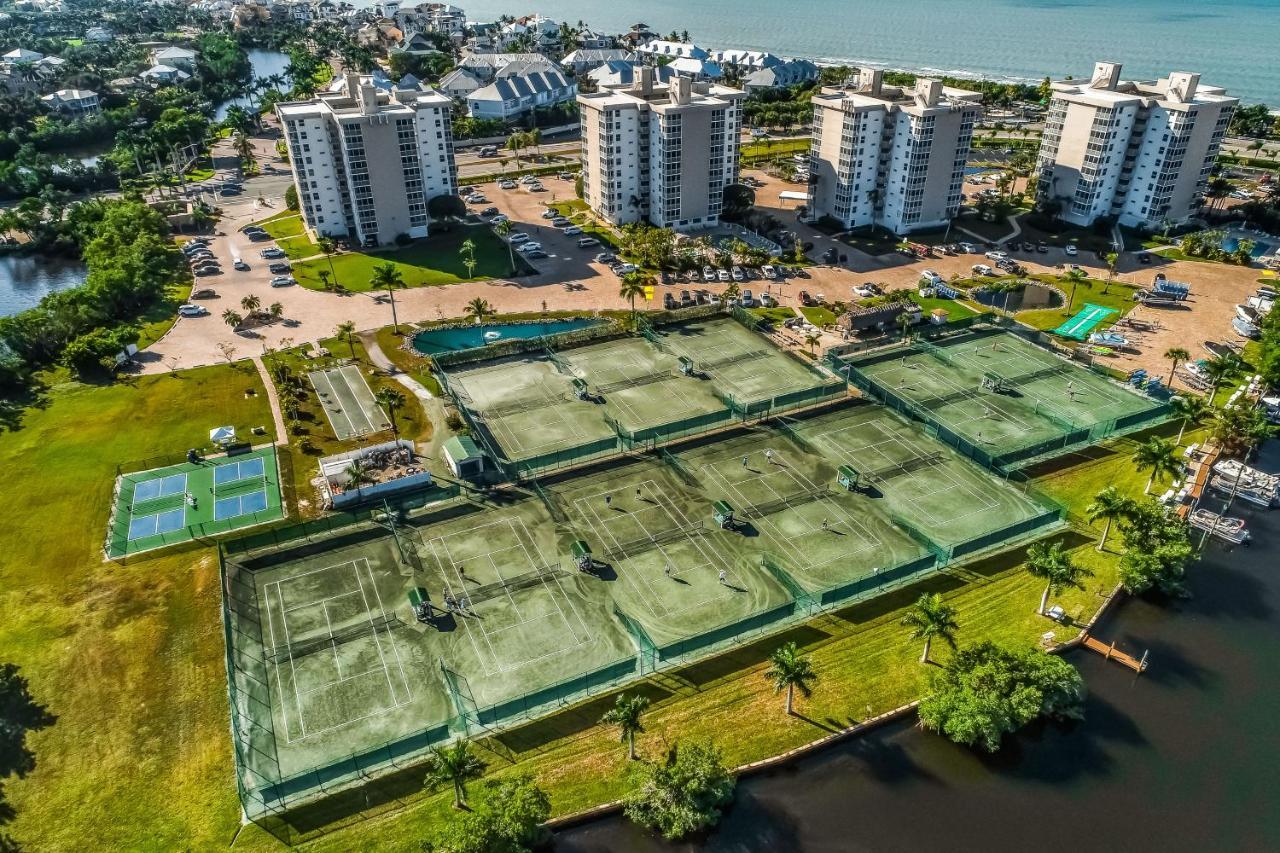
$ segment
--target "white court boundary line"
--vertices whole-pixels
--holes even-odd
[[[893,384],[893,380],[927,369],[923,364],[913,367],[907,367],[900,364],[894,364],[874,377],[876,381],[887,385],[893,391],[918,406],[932,413],[939,410],[928,409],[927,404],[951,393],[962,392],[968,393],[972,392],[975,396],[962,399],[948,405],[945,409],[976,404],[982,405],[985,411],[979,414],[973,414],[963,409],[959,412],[949,413],[946,419],[934,417],[942,426],[954,432],[961,432],[985,444],[991,443],[979,437],[982,430],[970,430],[969,425],[975,422],[993,420],[1011,424],[1022,430],[1030,430],[1031,424],[1000,406],[998,397],[982,396],[978,389],[967,389],[952,378],[941,372],[930,371],[930,381],[938,381],[950,389],[947,393],[920,398],[910,393],[904,393],[911,383]]]
[[[640,528],[652,539],[674,529],[686,530],[682,539],[664,543],[654,543],[650,551],[657,550],[662,554],[663,562],[672,566],[674,576],[695,572],[708,567],[717,572],[725,569],[727,578],[737,579],[732,566],[717,558],[717,553],[698,537],[691,536],[687,531],[691,525],[687,516],[667,500],[656,482],[651,479],[639,483],[639,488],[645,489],[649,502],[644,510],[661,510],[671,524],[659,530],[651,530],[641,523]],[[666,607],[664,597],[645,571],[617,573],[639,596],[641,602],[655,619],[682,614],[713,602],[731,598],[732,591],[721,585],[714,596],[700,599],[678,608]],[[609,527],[609,519],[637,516],[636,512],[621,512],[610,509],[611,516],[601,517],[598,507],[602,504],[604,496],[619,493],[614,489],[606,489],[577,497],[573,503],[578,513],[586,522],[596,540],[607,547],[617,547],[624,544]],[[706,561],[695,565],[679,564],[670,557],[666,546],[685,542],[692,542],[696,551]],[[619,559],[619,563],[632,564],[636,557],[624,556]],[[638,576],[644,587],[640,587],[633,576]],[[584,505],[590,508],[589,513],[583,509]]]
[[[292,736],[283,685],[281,659],[274,662],[278,691],[281,697],[281,714],[284,721],[285,743],[289,744],[342,728],[410,704],[414,695],[396,643],[390,643],[406,698],[400,702],[392,685],[391,674],[374,619],[375,612],[385,616],[387,612],[381,600],[368,559],[363,557],[323,567],[264,584],[263,596],[267,603],[267,622],[273,650],[280,647],[277,641],[275,620],[278,610],[285,647],[291,646],[287,615],[290,611],[313,608],[319,604],[329,626],[328,602],[360,593],[371,633],[382,665],[357,673],[341,675],[336,644],[331,644],[338,678],[305,690],[299,689],[297,676],[298,668],[290,650],[287,657],[294,696],[294,705],[301,734],[297,739]],[[321,729],[307,730],[304,698],[381,670],[387,680],[391,704],[382,706],[371,712]],[[357,586],[344,592],[298,604],[287,605],[281,586],[308,576],[343,568],[350,566]],[[371,609],[361,568],[373,587],[379,611]],[[270,591],[274,587],[277,607],[272,606]]]
[[[529,665],[549,657],[561,655],[590,641],[592,636],[558,577],[548,576],[541,580],[557,610],[526,618],[522,614],[517,600],[511,590],[503,590],[519,620],[492,631],[482,622],[477,630],[470,618],[459,616],[456,620],[466,632],[486,676],[491,676]],[[458,568],[463,563],[455,559],[445,542],[447,538],[466,536],[496,525],[506,525],[515,540],[515,545],[488,551],[466,558],[467,562],[487,559],[498,580],[504,580],[504,576],[493,556],[519,547],[529,568],[507,575],[513,577],[548,565],[521,518],[510,516],[430,539],[427,543],[447,590],[456,600],[467,597],[468,586]],[[494,647],[491,639],[509,630],[556,617],[560,619],[574,642],[541,655],[503,665],[503,658]],[[489,650],[486,656],[476,639],[477,632]],[[448,576],[450,570],[459,584],[456,591]],[[561,604],[561,598],[568,607],[568,613]],[[525,543],[532,543],[533,554]],[[437,543],[444,553],[444,559],[437,548]],[[582,634],[574,626],[575,621]]]

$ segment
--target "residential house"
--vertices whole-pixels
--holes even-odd
[[[650,68],[654,85],[665,85],[678,74],[668,66],[647,66],[639,62],[611,61],[589,72],[586,77],[594,83],[597,89],[631,88],[638,78],[639,68]]]
[[[40,99],[47,107],[70,118],[76,119],[96,115],[100,112],[100,105],[98,93],[89,90],[71,89],[62,89],[44,96]]]
[[[531,37],[534,48],[549,50],[559,47],[560,41],[560,24],[552,19],[538,14],[534,14],[503,23],[499,27],[498,41],[503,47],[515,44],[518,39],[525,36]]]
[[[716,63],[709,60],[690,57],[683,57],[670,62],[666,65],[681,76],[701,81],[715,81],[720,79],[724,76],[722,70]]]
[[[613,37],[590,29],[585,27],[577,32],[575,41],[579,49],[596,50],[611,48],[615,46],[615,41]]]
[[[550,107],[573,100],[577,94],[577,83],[566,76],[562,70],[548,60],[541,60],[510,63],[498,70],[492,83],[466,97],[469,113],[473,118],[510,120],[540,108]]]
[[[438,86],[440,91],[452,98],[464,98],[493,82],[499,69],[513,62],[551,62],[546,56],[540,53],[470,53],[459,62],[458,66],[443,77]]]
[[[392,52],[397,53],[405,53],[417,56],[422,56],[441,53],[432,40],[426,36],[423,32],[419,31],[402,39]]]
[[[410,6],[391,0],[385,0],[379,6],[381,13],[395,20],[398,26],[406,32],[437,32],[461,38],[466,28],[466,15],[462,8],[444,3],[426,3]]]
[[[143,72],[140,76],[143,81],[153,86],[168,85],[177,85],[189,79],[191,75],[185,71],[167,65],[157,64]]]
[[[162,48],[158,48],[152,51],[151,56],[152,62],[157,66],[166,66],[184,71],[189,73],[195,71],[196,59],[197,55],[195,51],[185,48],[171,45]]]
[[[815,64],[807,60],[799,59],[753,71],[745,77],[743,83],[744,88],[748,93],[777,88],[787,88],[818,80],[820,71]]]
[[[620,61],[631,63],[637,61],[637,55],[629,51],[618,48],[590,49],[582,48],[570,53],[563,58],[560,63],[562,67],[579,76],[584,74],[609,62]]]
[[[674,42],[658,39],[653,39],[635,47],[634,50],[642,56],[655,61],[660,58],[676,59],[683,58],[706,60],[710,58],[710,52],[692,43]]]
[[[52,80],[58,78],[62,73],[68,62],[61,57],[50,55],[43,58],[35,63],[35,67],[42,78],[46,80]]]
[[[747,73],[765,68],[778,66],[783,64],[783,60],[770,52],[735,49],[722,49],[712,51],[709,58],[723,68],[741,74]]]
[[[101,26],[94,26],[87,29],[84,35],[84,40],[93,43],[108,43],[114,40],[115,36],[111,29]]]
[[[36,63],[45,58],[45,54],[21,48],[16,48],[0,55],[0,62],[8,65],[31,64]]]

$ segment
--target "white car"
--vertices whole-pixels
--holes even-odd
[[[523,243],[529,240],[529,236],[519,231],[510,233],[508,239],[511,244],[518,244]]]
[[[540,251],[542,248],[541,244],[534,241],[526,241],[519,245],[517,250],[523,253],[526,253],[536,251]]]
[[[745,276],[741,267],[739,266],[734,266],[731,271],[731,274],[733,281],[741,282],[745,280]]]
[[[995,271],[989,265],[983,264],[974,264],[971,269],[973,273],[983,276],[995,276]]]
[[[976,254],[979,252],[979,248],[974,244],[966,242],[962,242],[957,245],[962,252],[972,254]]]
[[[943,280],[941,276],[935,270],[925,269],[920,274],[921,278],[926,279],[932,283],[935,282],[939,282]]]
[[[517,188],[517,184],[513,181],[509,180],[501,180],[498,185],[501,189],[508,190]]]
[[[1064,251],[1067,256],[1075,257],[1078,253],[1077,247],[1073,244],[1068,244],[1064,247]]]
[[[773,307],[777,304],[775,298],[770,293],[766,292],[760,294],[758,298],[759,302],[762,307]]]
[[[552,208],[546,208],[541,215],[541,218],[546,219],[554,219],[560,216],[559,212]]]
[[[498,214],[493,216],[490,220],[491,224],[497,225],[498,224],[509,221],[509,217],[504,214]]]
[[[614,268],[614,272],[618,275],[621,276],[636,272],[638,268],[634,265],[630,263],[621,263]]]
[[[562,234],[569,236],[579,235],[583,233],[583,229],[578,226],[569,226],[563,230]]]
[[[753,307],[755,302],[753,294],[750,289],[744,289],[741,294],[740,304],[744,307]]]
[[[769,279],[775,279],[777,275],[776,268],[768,263],[761,268],[761,272],[764,278]]]
[[[1007,259],[1008,257],[1007,253],[1000,251],[990,251],[985,253],[985,257],[991,260],[998,261]]]
[[[270,281],[270,287],[286,287],[296,284],[296,280],[291,276],[278,276],[272,278]]]
[[[715,269],[709,266],[703,268],[702,276],[705,282],[711,282],[716,281],[717,277]]]
[[[717,271],[717,276],[720,282],[729,282],[731,279],[731,273],[727,270],[721,269]]]
[[[203,306],[191,304],[184,304],[179,306],[178,310],[178,314],[183,317],[196,317],[207,316],[210,312]]]
[[[854,293],[859,296],[864,298],[868,298],[876,295],[875,290],[870,285],[870,283],[863,283],[865,284],[853,286]]]

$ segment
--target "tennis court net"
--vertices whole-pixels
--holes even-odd
[[[799,506],[815,502],[830,496],[830,491],[825,487],[818,487],[795,495],[791,495],[749,505],[743,508],[740,514],[761,517],[776,513],[788,508]]]
[[[943,349],[925,340],[918,340],[912,345],[917,349],[947,364],[953,364],[953,360],[950,354],[946,353]]]
[[[934,411],[964,400],[974,396],[974,392],[966,390],[960,390],[955,392],[921,401],[917,404],[923,408],[930,411]]]
[[[292,642],[277,647],[267,656],[270,661],[277,662],[286,658],[297,659],[308,656],[322,650],[333,648],[359,638],[374,635],[379,629],[388,630],[402,623],[393,612],[376,618],[371,617],[366,621],[339,630],[325,636]]]
[[[651,533],[626,542],[617,543],[605,549],[605,555],[612,560],[625,558],[637,553],[650,550],[664,544],[687,538],[692,538],[702,533],[704,529],[701,521],[691,525],[672,528],[655,533]]]
[[[463,589],[457,598],[461,606],[468,607],[491,600],[505,594],[535,587],[545,581],[567,575],[566,571],[549,566],[542,566],[528,572],[485,585]]]
[[[747,362],[766,358],[772,353],[768,350],[749,351],[708,361],[700,361],[696,358],[691,357],[696,365],[702,369],[708,371],[742,362]]]
[[[1066,375],[1074,369],[1068,365],[1061,364],[1046,367],[1024,374],[1016,376],[1000,376],[1004,382],[1015,385],[1028,384],[1043,379],[1055,376]]]
[[[597,394],[605,395],[618,391],[664,381],[672,376],[668,373],[657,373],[618,381],[596,387]]]
[[[488,417],[504,417],[529,411],[545,408],[561,403],[568,402],[567,400],[547,397],[540,397],[535,399],[517,400],[489,407],[483,410],[483,416]]]
[[[939,464],[945,459],[945,454],[940,450],[928,455],[916,457],[902,462],[863,472],[864,476],[873,480],[884,481],[907,475]]]

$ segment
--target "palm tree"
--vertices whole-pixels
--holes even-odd
[[[352,359],[355,359],[353,336],[356,327],[354,321],[348,320],[338,324],[335,328],[335,334],[346,341],[349,347]]]
[[[483,323],[484,319],[493,314],[493,308],[487,301],[482,298],[477,297],[467,303],[464,309],[464,315],[473,317],[477,324]]]
[[[338,282],[333,264],[332,257],[338,250],[334,240],[326,236],[322,236],[317,239],[316,244],[319,249],[325,256],[328,262],[329,268],[329,273],[333,280],[336,287]],[[327,281],[325,283],[327,290]]]
[[[1275,429],[1268,421],[1262,409],[1253,407],[1233,406],[1216,410],[1210,429],[1210,438],[1221,446],[1225,453],[1240,453],[1246,458],[1252,449],[1274,433]]]
[[[726,303],[730,303],[737,299],[740,294],[740,288],[737,282],[730,282],[723,292],[723,297]]]
[[[924,639],[925,643],[920,663],[927,663],[929,659],[931,643],[935,636],[948,643],[953,649],[956,645],[954,636],[959,627],[956,617],[956,608],[944,602],[940,593],[929,594],[924,593],[913,605],[902,618],[901,624],[912,629],[912,639]]]
[[[468,278],[474,277],[474,270],[476,263],[474,256],[475,244],[471,239],[464,240],[459,249],[459,253],[463,260],[464,265],[468,268]]]
[[[251,317],[256,313],[261,304],[261,299],[255,295],[251,294],[243,297],[240,301],[241,308]]]
[[[1184,348],[1180,347],[1173,347],[1166,350],[1164,354],[1165,358],[1171,361],[1171,371],[1168,379],[1165,385],[1171,385],[1177,366],[1191,358],[1191,354]]]
[[[365,468],[363,463],[358,459],[353,459],[345,471],[348,480],[347,487],[353,489],[359,489],[362,484],[372,479],[370,472]],[[296,402],[290,398],[292,402]]]
[[[1041,598],[1037,614],[1044,615],[1050,592],[1057,593],[1068,587],[1083,588],[1082,579],[1091,575],[1092,571],[1075,563],[1067,553],[1063,551],[1061,542],[1054,542],[1051,546],[1041,541],[1032,545],[1027,551],[1026,570],[1035,577],[1045,579],[1047,583]]]
[[[233,142],[233,147],[241,162],[241,168],[242,172],[249,172],[256,163],[256,158],[254,149],[251,140],[242,132],[238,132],[235,136]]]
[[[1175,476],[1182,472],[1182,464],[1174,444],[1168,440],[1158,437],[1151,437],[1137,448],[1131,459],[1140,471],[1150,469],[1151,474],[1142,494],[1149,494],[1156,477],[1160,474]]]
[[[318,276],[321,282],[323,289],[326,291],[330,290],[331,284],[331,272],[328,270],[318,270]]]
[[[1064,317],[1073,312],[1074,299],[1077,287],[1080,282],[1084,281],[1087,277],[1083,270],[1073,269],[1066,272],[1065,277],[1071,282],[1071,289],[1070,294],[1065,306]]]
[[[511,223],[507,220],[503,220],[493,227],[495,232],[500,238],[506,240],[512,229]],[[511,274],[514,275],[516,271],[516,264],[514,258],[514,249],[511,243],[507,242],[511,267]]]
[[[449,746],[433,748],[427,763],[426,783],[432,789],[448,784],[453,786],[455,796],[454,807],[459,809],[466,808],[466,783],[481,776],[485,768],[485,763],[471,753],[468,740],[460,740]]]
[[[797,688],[806,697],[811,695],[813,682],[818,678],[809,659],[800,655],[795,642],[788,642],[774,651],[769,657],[770,667],[765,673],[765,678],[774,683],[775,693],[786,689],[786,714],[793,715],[794,692]]]
[[[641,272],[631,272],[622,277],[619,293],[621,298],[628,300],[631,309],[633,330],[636,326],[637,316],[635,304],[636,298],[645,296],[647,281],[646,277]]]
[[[242,316],[231,309],[226,309],[221,316],[224,323],[233,329],[238,328],[243,321]]]
[[[268,311],[273,321],[276,321],[280,319],[284,316],[284,307],[282,303],[277,301],[272,303],[269,307]]]
[[[375,266],[370,281],[371,285],[376,289],[385,289],[389,298],[393,320],[393,333],[399,334],[394,295],[395,290],[404,286],[403,278],[398,268],[394,263],[387,262]]]
[[[398,428],[395,421],[396,410],[402,408],[406,402],[404,395],[396,389],[388,387],[382,387],[374,394],[376,402],[388,410],[388,416],[392,431],[394,440],[398,442]]]
[[[1204,372],[1210,383],[1212,389],[1209,400],[1210,405],[1214,405],[1217,391],[1232,378],[1240,373],[1243,368],[1244,363],[1240,356],[1229,352],[1218,356],[1213,356],[1205,361],[1203,367]]]
[[[623,694],[617,696],[614,707],[605,713],[599,722],[605,724],[618,726],[621,740],[627,742],[629,760],[636,760],[635,735],[645,731],[641,721],[642,714],[649,708],[650,701],[647,697],[639,695],[630,696]]]
[[[816,348],[821,339],[817,334],[808,333],[805,338],[805,344],[809,347],[811,354],[816,355]]]
[[[1190,421],[1198,421],[1211,409],[1205,398],[1192,394],[1176,395],[1170,401],[1170,409],[1173,415],[1181,419],[1181,426],[1175,444],[1180,446],[1187,426]]]
[[[1105,519],[1105,524],[1100,541],[1097,546],[1097,551],[1103,551],[1109,534],[1110,529],[1114,520],[1126,516],[1134,507],[1133,501],[1113,486],[1108,486],[1098,493],[1090,504],[1086,508],[1087,517],[1091,523],[1101,519]]]

